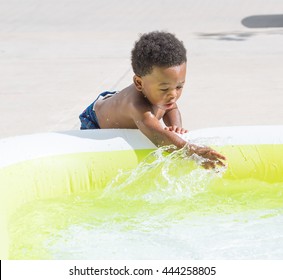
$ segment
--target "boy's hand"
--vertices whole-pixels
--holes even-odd
[[[172,126],[168,126],[167,128],[167,126],[164,128],[165,130],[175,132],[181,134],[187,133],[188,131],[187,129],[181,128],[174,125]]]
[[[202,166],[206,169],[216,168],[218,166],[222,167],[227,166],[221,161],[226,159],[227,158],[209,147],[203,146],[205,147],[198,146],[193,144],[189,144],[188,147],[188,155],[190,156],[194,155],[194,154],[199,156],[204,159],[201,163]]]

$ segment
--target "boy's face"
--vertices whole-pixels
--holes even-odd
[[[168,110],[174,107],[175,104],[181,95],[183,87],[185,82],[186,72],[186,62],[180,65],[167,68],[159,67],[154,67],[151,73],[146,75],[142,77],[136,77],[136,79],[141,79],[139,80],[140,86],[140,90],[145,96],[151,104],[155,105],[164,110]]]

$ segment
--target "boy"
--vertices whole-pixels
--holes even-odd
[[[142,35],[133,48],[131,60],[134,73],[133,83],[119,92],[105,92],[99,95],[97,99],[80,115],[81,125],[81,129],[118,128],[129,128],[134,129],[138,128],[144,134],[157,146],[174,145],[179,149],[186,146],[188,157],[195,153],[206,160],[201,164],[206,168],[215,168],[217,165],[224,166],[222,160],[226,160],[224,156],[208,147],[202,147],[191,144],[182,139],[178,134],[182,134],[188,131],[182,127],[181,116],[176,103],[181,95],[183,87],[185,83],[186,71],[186,50],[182,42],[177,39],[172,33],[155,31]],[[166,126],[164,127],[160,122],[161,118]]]

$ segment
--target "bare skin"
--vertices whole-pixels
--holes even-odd
[[[175,133],[183,134],[188,131],[182,127],[181,115],[176,102],[180,98],[185,81],[186,71],[186,63],[180,65],[167,68],[153,67],[151,73],[141,77],[136,75],[133,78],[134,83],[124,89],[118,93],[111,97],[97,101],[94,108],[101,128],[137,128],[144,134],[157,146],[175,145],[179,150],[187,145],[187,152],[188,156],[196,154],[208,160],[202,164],[204,168],[214,168],[217,166],[224,166],[223,162],[226,158],[216,151],[208,147],[201,147],[188,143]],[[165,125],[165,129],[160,121],[162,119]]]

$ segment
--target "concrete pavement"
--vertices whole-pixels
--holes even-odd
[[[130,64],[130,52],[140,33],[156,30],[166,30],[174,33],[183,41],[188,50],[188,64],[187,81],[179,106],[183,116],[184,127],[191,129],[219,126],[248,125],[282,125],[283,115],[283,0],[211,0],[142,0],[101,1],[93,0],[50,0],[46,1],[28,0],[0,0],[0,138],[31,133],[79,129],[78,115],[101,91],[114,89],[118,90],[131,83],[133,75]]]

